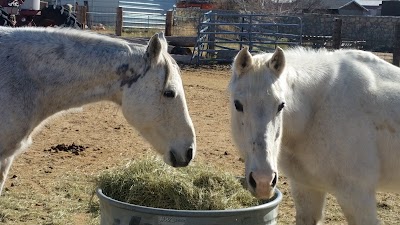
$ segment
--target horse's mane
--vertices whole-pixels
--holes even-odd
[[[125,49],[130,52],[132,52],[131,48],[136,48],[140,49],[140,47],[144,48],[144,46],[137,45],[133,46],[127,41],[122,39],[116,38],[101,34],[96,33],[88,30],[83,30],[85,31],[69,28],[64,28],[42,27],[23,27],[19,28],[13,28],[13,32],[22,32],[29,43],[30,33],[34,34],[40,33],[42,41],[57,43],[61,41],[66,42],[66,43],[71,41],[85,45],[91,45],[95,46],[101,43],[107,46],[116,48],[121,48]]]
[[[326,66],[330,63],[336,63],[334,62],[340,59],[331,59],[333,58],[328,56],[334,53],[333,52],[325,49],[313,49],[301,47],[294,47],[292,48],[284,49],[286,64],[283,74],[285,74],[285,80],[291,84],[292,79],[295,79],[297,83],[305,83],[309,82],[313,78],[309,77],[316,72],[319,74],[325,73]],[[276,85],[277,77],[273,76],[265,76],[265,75],[269,69],[267,65],[273,54],[274,53],[264,53],[253,54],[253,62],[251,70],[252,78],[249,85],[253,87],[257,87],[265,83],[261,81],[267,79],[267,83],[269,83],[279,89],[279,85]],[[300,78],[296,76],[288,76],[289,72],[292,75],[296,73],[301,74]],[[338,50],[341,51],[348,51],[346,50]],[[232,83],[228,86],[231,87]]]
[[[59,34],[70,37],[78,37],[86,39],[91,39],[107,41],[111,42],[115,42],[123,44],[128,44],[128,42],[122,39],[116,38],[102,34],[97,33],[90,30],[79,30],[71,28],[57,27],[56,28],[52,27],[22,27],[20,28],[16,28],[18,29],[28,31],[39,31],[50,34]]]
[[[285,54],[288,59],[293,62],[299,59],[302,61],[315,60],[319,61],[327,59],[332,61],[332,58],[326,58],[333,54],[337,54],[351,57],[354,59],[365,62],[376,62],[378,61],[383,62],[384,60],[370,52],[354,49],[343,49],[329,50],[324,48],[316,49],[309,48],[303,47],[293,47],[285,50]]]

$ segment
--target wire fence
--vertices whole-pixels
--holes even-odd
[[[123,11],[123,28],[128,28],[155,29],[164,29],[165,27],[165,18],[166,20],[165,14],[139,14],[135,12]]]
[[[173,12],[173,18],[172,35],[179,36],[197,36],[197,32],[199,23],[204,13],[208,12],[209,10],[198,9],[192,8],[181,8],[177,9],[175,8]]]
[[[122,29],[129,32],[129,31],[134,29],[157,30],[161,30],[165,29],[165,14],[141,14],[122,10]],[[99,11],[88,11],[85,13],[86,17],[85,19],[86,23],[86,28],[94,30],[115,30],[118,16],[117,9],[106,9]],[[78,7],[76,13],[79,14],[78,10],[83,10],[83,8]]]
[[[117,12],[87,12],[87,24],[88,28],[92,29],[97,30],[115,29]]]

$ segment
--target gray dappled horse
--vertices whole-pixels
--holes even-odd
[[[187,107],[179,67],[167,51],[167,44],[163,34],[156,34],[150,40],[147,46],[132,44],[122,40],[87,32],[70,29],[48,28],[12,28],[0,27],[0,192],[3,187],[10,167],[15,156],[30,144],[32,134],[39,126],[47,118],[61,111],[93,102],[104,100],[111,101],[121,106],[123,114],[129,123],[162,155],[165,162],[174,167],[187,166],[194,156],[196,149],[195,131]]]

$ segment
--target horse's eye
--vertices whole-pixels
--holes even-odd
[[[174,98],[175,96],[175,92],[170,90],[166,90],[168,91],[164,91],[163,95],[168,98]]]
[[[279,113],[284,107],[285,103],[283,102],[278,106],[278,110],[277,113]]]
[[[235,100],[234,103],[236,110],[240,112],[243,112],[243,105],[237,100]]]

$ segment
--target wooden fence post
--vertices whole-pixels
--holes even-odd
[[[88,12],[89,10],[89,6],[88,1],[84,1],[84,5],[86,8]]]
[[[332,48],[335,49],[340,49],[341,45],[341,33],[342,23],[342,19],[338,18],[334,18],[334,23],[332,39]]]
[[[122,22],[123,24],[122,11],[123,13],[122,7],[118,7],[117,9],[116,22],[116,29],[115,27],[116,35],[118,36],[122,36]]]
[[[165,32],[165,36],[172,36],[172,32],[173,18],[173,12],[172,10],[168,10],[166,15]]]
[[[87,19],[87,10],[85,6],[80,6],[78,5],[76,9],[77,13],[77,17],[78,21],[82,24],[82,28],[83,30],[86,29]]]
[[[90,12],[89,4],[88,1],[84,1],[84,6],[86,7],[85,20],[85,24],[89,27],[87,28],[91,28],[92,24],[90,23],[93,22],[89,19],[88,21],[87,16],[87,12]],[[78,4],[78,2],[75,3]]]
[[[400,66],[400,23],[397,23],[395,26],[394,44],[393,55],[393,65]]]

